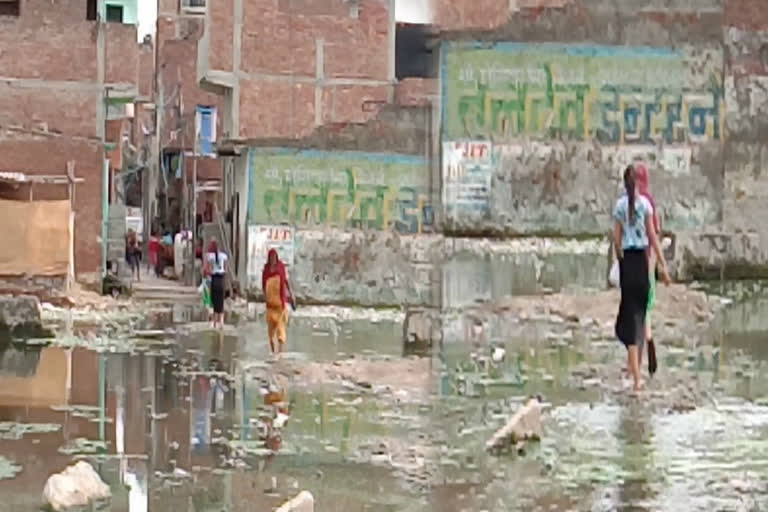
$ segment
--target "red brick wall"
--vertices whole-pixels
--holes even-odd
[[[490,29],[501,25],[508,19],[510,8],[510,0],[435,0],[434,5],[434,24],[442,29],[450,30],[473,29]]]
[[[438,94],[438,81],[435,79],[407,78],[400,81],[397,85],[395,92],[395,103],[399,105],[408,106],[415,106],[424,105],[432,101],[434,96]]]
[[[195,126],[195,110],[197,105],[215,105],[221,113],[221,100],[218,95],[200,89],[197,80],[197,47],[199,38],[202,34],[202,24],[196,36],[185,39],[176,39],[177,23],[181,23],[183,18],[162,17],[158,19],[157,43],[158,47],[157,66],[158,80],[164,90],[164,102],[167,103],[176,90],[180,88],[180,97],[183,104],[184,131],[180,131],[175,140],[171,140],[171,132],[177,129],[179,122],[174,106],[179,102],[175,100],[166,105],[162,116],[161,143],[163,147],[184,148],[190,150],[194,149]],[[218,114],[217,133],[221,131],[221,115]],[[199,18],[195,18],[199,23],[203,22]]]
[[[0,82],[0,124],[8,124],[40,129],[45,123],[50,131],[79,136],[96,136],[97,132],[96,118],[98,103],[98,96],[93,90],[60,88],[19,86]]]
[[[749,30],[764,30],[768,29],[768,12],[765,0],[726,0],[725,7],[726,22],[729,27],[734,27]]]
[[[359,19],[342,16],[334,19],[327,25],[321,25],[322,34],[319,36],[325,38],[325,77],[366,78],[381,80],[388,80],[389,44],[389,26],[390,16],[387,2],[375,0],[360,1]]]
[[[158,0],[158,14],[177,13],[179,9],[180,0]]]
[[[197,173],[198,181],[213,180],[222,179],[222,164],[221,160],[215,158],[199,157],[197,160]],[[190,183],[194,175],[193,166],[194,168],[194,158],[190,158],[186,160],[185,165],[186,170]]]
[[[144,97],[152,100],[154,87],[154,77],[155,71],[154,66],[155,52],[153,44],[142,44],[139,48],[139,74],[138,78],[139,88],[139,94]]]
[[[0,132],[0,164],[2,170],[21,171],[31,174],[65,174],[67,161],[75,160],[75,174],[86,181],[76,186],[75,219],[75,261],[78,278],[93,277],[86,275],[100,272],[101,264],[101,215],[102,153],[101,144],[96,141],[80,140],[64,136],[38,136]],[[63,199],[67,197],[67,186],[35,187],[35,198],[44,199]]]
[[[768,63],[764,62],[761,53],[761,47],[768,44],[768,12],[765,2],[758,0],[728,0],[725,5],[725,13],[727,28],[725,32],[726,43],[729,47],[729,74],[739,77],[749,75],[768,76]]]
[[[210,20],[209,63],[210,69],[231,72],[233,71],[233,36],[234,0],[217,0],[216,8],[210,10]]]
[[[314,126],[315,114],[314,104],[315,100],[315,88],[313,84],[297,84],[292,87],[284,82],[263,80],[241,80],[240,103],[240,130],[241,136],[254,137],[298,137],[311,132]]]
[[[139,73],[139,46],[137,42],[137,30],[135,26],[115,23],[104,23],[105,32],[106,70],[106,83],[122,83],[137,84]]]
[[[242,49],[242,70],[251,73],[293,74],[311,77],[316,76],[316,40],[323,38],[325,43],[324,58],[325,76],[384,80],[388,79],[388,30],[389,16],[386,1],[370,0],[361,2],[358,19],[349,16],[349,4],[341,0],[325,0],[326,10],[310,9],[310,13],[314,11],[328,13],[324,15],[313,15],[296,6],[290,11],[270,0],[252,0],[244,2]]]
[[[106,45],[105,78],[107,82],[137,85],[139,68],[136,26],[98,23],[86,20],[86,3],[81,0],[23,0],[20,17],[0,17],[0,168],[18,172],[60,175],[65,173],[67,161],[75,161],[75,174],[85,179],[85,183],[76,186],[75,265],[78,278],[89,278],[99,274],[101,265],[101,204],[103,147],[97,139],[101,131],[99,124],[101,103],[98,88],[98,54],[97,45],[99,30],[103,30]],[[67,198],[67,186],[35,186],[35,197],[41,199]],[[2,131],[7,125],[38,129],[45,127],[57,135],[42,136],[26,133]],[[30,79],[39,80],[37,84],[22,81]],[[2,78],[11,78],[3,84]]]
[[[21,18],[39,26],[70,26],[74,23],[86,22],[86,16],[87,12],[86,3],[81,0],[57,0],[54,3],[49,0],[23,0],[21,3]]]
[[[298,138],[311,134],[316,128],[315,80],[317,75],[317,40],[323,40],[323,79],[320,121],[324,123],[364,122],[376,115],[378,105],[388,100],[390,12],[386,0],[362,0],[356,17],[351,15],[350,4],[342,0],[293,1],[247,0],[244,2],[241,70],[251,76],[240,81],[240,137],[285,137]],[[231,37],[226,27],[211,26],[211,40],[222,46]],[[356,80],[378,81],[382,84],[355,83]],[[291,75],[297,79],[296,83],[280,78]],[[332,83],[336,79],[342,79],[343,83]]]
[[[24,16],[18,18],[8,17],[0,17],[0,77],[31,78],[50,80],[87,81],[95,80],[97,75],[97,50],[95,40],[91,36],[96,27],[95,22],[80,21],[63,31],[58,23],[45,25],[38,20],[28,18],[26,5],[35,3],[31,1],[24,4]]]
[[[175,6],[161,4],[161,9],[169,9],[166,15],[158,17],[157,34],[157,81],[163,87],[166,106],[162,112],[161,147],[167,149],[194,151],[195,133],[195,113],[197,105],[212,105],[218,107],[217,134],[222,134],[222,100],[218,95],[202,90],[197,83],[197,60],[199,39],[203,36],[204,18],[198,17],[177,15]],[[218,159],[197,158],[197,175],[199,181],[206,180],[220,179],[222,175],[222,161]],[[187,178],[191,181],[193,177],[194,158],[187,158],[184,165]],[[229,36],[229,57],[224,56],[220,57],[222,61],[228,60],[230,70],[232,62],[231,54],[232,48],[230,29]],[[221,7],[225,11],[229,12],[231,28],[231,0],[227,0]],[[180,100],[183,105],[183,115],[180,119],[176,107]],[[184,127],[176,133],[175,139],[170,135],[180,126]],[[171,101],[171,95],[180,94]],[[218,5],[214,12],[219,13]],[[217,13],[215,17],[222,17]]]
[[[323,123],[363,123],[375,117],[381,105],[387,102],[388,98],[389,86],[378,86],[372,87],[355,85],[357,86],[336,86],[323,89]]]
[[[124,132],[127,120],[121,119],[116,119],[106,121],[106,141],[115,145],[114,149],[106,151],[106,156],[110,161],[110,166],[112,169],[119,170],[122,168],[123,160],[123,144],[122,135]]]
[[[434,24],[440,28],[446,30],[482,29],[489,30],[503,26],[512,14],[521,11],[534,15],[545,9],[561,8],[574,4],[575,0],[434,0],[433,4],[434,12]],[[615,8],[609,2],[605,2],[609,9]]]

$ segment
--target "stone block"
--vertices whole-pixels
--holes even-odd
[[[418,345],[431,346],[435,343],[439,343],[442,339],[442,325],[440,311],[435,309],[419,308],[409,308],[406,312],[404,324],[404,343],[407,345]]]
[[[109,486],[103,482],[101,478],[91,465],[81,460],[76,464],[67,468],[60,473],[52,475],[46,482],[43,493],[44,502],[56,511],[64,510],[75,507],[85,507],[97,500],[103,500],[111,498],[111,492]]]
[[[496,432],[486,443],[486,450],[496,450],[511,446],[527,440],[538,440],[542,437],[541,416],[541,403],[535,398],[529,400],[524,407],[518,410],[503,427]]]

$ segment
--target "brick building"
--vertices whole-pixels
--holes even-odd
[[[398,34],[404,29],[419,33],[419,29],[397,24],[394,0],[293,0],[289,1],[251,0],[243,1],[225,0],[206,10],[203,35],[198,44],[197,77],[202,88],[220,97],[220,127],[217,138],[218,150],[224,161],[223,208],[228,214],[233,267],[241,284],[245,271],[247,237],[246,218],[252,205],[249,189],[243,182],[246,150],[254,141],[284,143],[299,148],[322,148],[334,146],[333,140],[345,140],[346,150],[367,150],[375,146],[384,151],[397,151],[397,145],[404,153],[425,152],[423,141],[400,136],[404,133],[425,133],[425,117],[420,114],[398,114],[392,105],[402,105],[419,109],[428,106],[437,91],[436,73],[399,73]],[[394,124],[407,119],[402,130]],[[416,47],[426,33],[416,36]]]
[[[107,120],[126,118],[130,110],[124,106],[138,96],[139,53],[136,24],[98,21],[99,13],[109,6],[97,4],[96,0],[85,2],[62,0],[52,3],[45,0],[17,0],[0,2],[0,170],[31,175],[66,175],[67,163],[74,162],[74,175],[85,180],[75,186],[74,267],[78,280],[98,279],[102,268],[102,189],[107,142]],[[67,199],[67,187],[60,185],[35,185],[35,199]],[[3,198],[25,198],[28,194],[27,186],[21,184],[1,188]],[[113,143],[121,142],[121,130],[113,130]],[[113,17],[117,11],[110,9]]]
[[[336,123],[363,122],[374,117],[380,105],[393,100],[395,83],[395,21],[393,3],[388,0],[343,1],[339,0],[298,0],[290,2],[265,0],[238,2],[227,0],[206,13],[205,34],[199,46],[198,75],[207,89],[220,93],[225,99],[223,138],[287,137],[298,138],[310,135],[317,126]]]
[[[159,143],[160,172],[165,173],[165,177],[159,176],[157,213],[163,222],[169,223],[169,227],[188,226],[184,219],[184,183],[191,184],[195,173],[199,183],[221,180],[221,162],[215,157],[210,141],[215,138],[220,125],[219,114],[221,102],[219,96],[201,88],[197,76],[197,50],[199,40],[202,36],[205,17],[205,0],[159,0],[156,39],[157,43],[156,72],[156,100]],[[200,195],[197,211],[202,213],[207,196]]]

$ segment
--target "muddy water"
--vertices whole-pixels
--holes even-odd
[[[350,358],[395,362],[403,358],[402,328],[397,323],[294,318],[285,362],[265,363],[267,348],[263,324],[256,321],[222,334],[193,328],[170,343],[146,340],[130,353],[56,348],[3,343],[0,358],[0,511],[39,510],[41,489],[48,475],[80,457],[91,461],[113,490],[114,499],[104,510],[135,512],[162,510],[207,511],[270,510],[305,488],[313,493],[320,511],[639,510],[758,510],[768,508],[768,345],[759,318],[767,318],[768,302],[760,292],[730,291],[735,303],[698,340],[659,340],[660,371],[641,402],[626,397],[622,352],[614,341],[567,334],[561,324],[527,325],[517,331],[495,332],[489,341],[506,350],[502,361],[492,361],[488,345],[475,346],[460,339],[448,340],[430,356],[432,374],[425,393],[401,393],[340,378],[324,383],[307,382],[306,365]],[[528,395],[540,395],[546,403],[543,440],[519,453],[491,456],[482,450],[487,439]]]

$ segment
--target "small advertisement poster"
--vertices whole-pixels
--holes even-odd
[[[468,210],[480,212],[484,212],[489,209],[492,172],[492,149],[490,141],[452,141],[443,143],[443,202],[447,210]]]
[[[294,263],[294,239],[295,231],[293,226],[283,225],[249,225],[248,230],[248,277],[250,282],[260,284],[262,270],[265,265],[269,249],[276,249],[281,260],[289,272]]]

